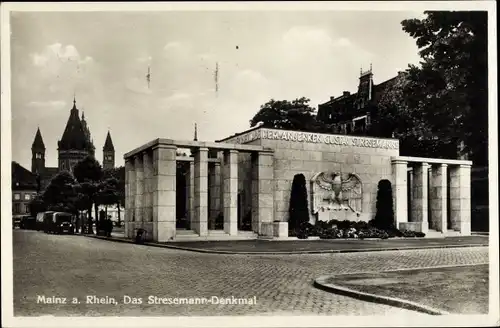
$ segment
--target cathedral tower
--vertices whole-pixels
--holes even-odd
[[[359,80],[360,80],[358,88],[358,97],[357,101],[359,110],[368,106],[372,99],[373,87],[373,79],[372,66],[370,63],[370,69],[366,72],[361,71]]]
[[[60,141],[58,143],[58,157],[59,166],[58,164],[59,171],[66,170],[71,171],[75,164],[87,156],[93,156],[93,144],[88,138],[86,127],[79,118],[79,114],[76,105],[76,99],[74,99],[72,108],[64,131]]]
[[[38,127],[32,146],[32,162],[31,171],[33,174],[37,174],[42,175],[45,168],[45,150],[46,150],[41,134],[40,130]]]
[[[115,164],[115,152],[112,140],[110,134],[109,130],[107,134],[107,135],[103,149],[103,169],[109,169],[114,168]]]

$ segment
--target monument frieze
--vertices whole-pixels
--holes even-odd
[[[384,139],[338,135],[314,133],[297,131],[292,131],[269,129],[262,128],[248,132],[238,136],[226,140],[225,142],[238,144],[242,144],[257,140],[279,140],[295,142],[336,145],[341,146],[363,147],[370,148],[393,149],[399,149],[399,141],[397,140]]]

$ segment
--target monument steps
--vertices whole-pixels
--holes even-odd
[[[447,237],[456,236],[462,236],[462,235],[459,231],[451,230],[447,230],[446,235]]]
[[[179,230],[176,230],[176,234],[178,235],[187,236],[193,235],[195,236],[199,236],[193,231],[195,230],[184,229],[186,230],[181,229],[177,229]]]
[[[429,229],[425,236],[427,238],[443,238],[447,236],[443,233],[439,231],[431,229]]]
[[[447,231],[443,233],[439,231],[431,229],[429,229],[425,237],[430,238],[441,238],[450,237],[459,236],[463,235],[458,231],[452,230],[447,230]]]
[[[200,236],[193,230],[177,230],[176,235],[173,241],[214,241],[237,240],[248,240],[257,239],[257,234],[251,231],[238,231],[238,235],[232,236],[227,233],[223,230],[209,230],[206,236]]]

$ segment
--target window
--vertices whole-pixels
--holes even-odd
[[[35,157],[37,158],[35,159],[42,159],[42,154],[40,153],[36,153]]]
[[[21,199],[21,195],[17,193],[15,194],[14,195],[14,200],[20,200]]]
[[[21,212],[20,209],[20,205],[22,204],[18,203],[14,203],[16,204],[13,204],[13,214],[19,214]]]
[[[24,196],[24,200],[29,201],[30,200],[30,196],[32,195],[28,194],[25,194]]]
[[[25,213],[30,213],[30,206],[27,204],[25,204]]]

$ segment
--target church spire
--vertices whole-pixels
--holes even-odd
[[[76,109],[76,94],[74,93],[73,108],[74,109]]]
[[[114,146],[111,137],[109,129],[105,140],[103,151],[114,151]]]
[[[36,149],[45,150],[45,146],[41,134],[39,127],[38,126],[36,133],[32,146],[32,149]]]

